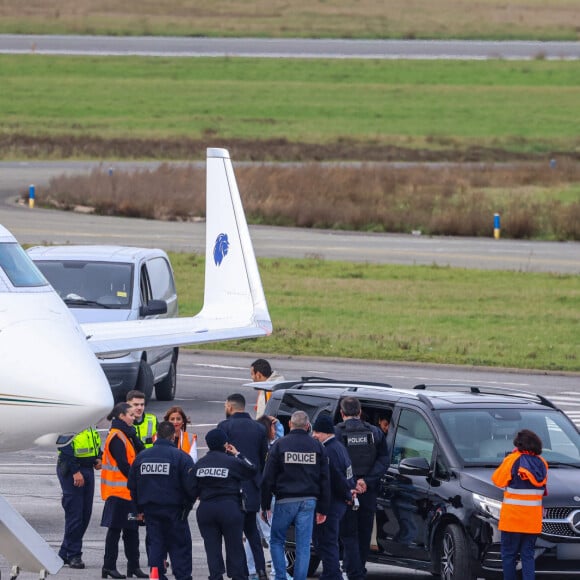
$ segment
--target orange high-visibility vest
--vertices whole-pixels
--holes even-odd
[[[500,531],[536,534],[542,533],[542,499],[547,481],[547,476],[539,482],[527,469],[520,467],[517,472],[522,475],[522,480],[529,482],[526,487],[511,487],[513,464],[523,455],[519,451],[515,451],[506,457],[502,463],[496,470],[492,476],[492,481],[499,487],[505,487],[498,528]],[[547,474],[548,464],[542,457],[537,456],[545,464]]]
[[[197,459],[197,435],[195,434],[190,435],[182,430],[180,434],[179,438],[177,442],[177,447],[187,453],[193,458],[196,463]]]
[[[127,479],[120,470],[115,459],[110,452],[110,443],[114,437],[119,437],[124,443],[128,463],[131,465],[135,459],[136,455],[133,445],[121,430],[114,428],[110,430],[105,443],[102,460],[101,483],[101,496],[104,501],[109,497],[113,496],[128,500],[131,500],[130,490],[127,487]]]

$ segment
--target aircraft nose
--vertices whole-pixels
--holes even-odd
[[[2,365],[2,388],[9,396],[10,411],[15,421],[22,420],[23,424],[34,425],[33,433],[37,436],[30,443],[55,443],[55,434],[77,432],[95,423],[107,414],[113,408],[113,399],[108,382],[95,356],[87,345],[78,328],[67,316],[59,317],[47,317],[40,319],[19,321],[4,328],[0,335],[0,352],[9,354]]]

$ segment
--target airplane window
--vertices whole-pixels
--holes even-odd
[[[47,281],[18,243],[0,243],[0,266],[14,287],[36,287],[49,285]]]

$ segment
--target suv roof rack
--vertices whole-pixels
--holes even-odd
[[[556,405],[542,395],[528,391],[524,391],[505,387],[487,387],[463,385],[450,385],[446,384],[436,385],[418,384],[413,387],[414,390],[426,390],[430,389],[437,390],[462,390],[474,394],[498,394],[510,397],[532,400],[554,409],[557,409]]]
[[[309,377],[302,377],[301,381],[289,387],[290,389],[329,388],[342,387],[346,390],[356,391],[360,388],[376,388],[380,389],[385,388],[393,388],[391,384],[372,381],[351,380],[349,379],[342,380],[331,378],[307,376]]]

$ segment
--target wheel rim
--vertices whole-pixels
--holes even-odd
[[[172,363],[170,370],[171,376],[171,394],[172,400],[175,396],[176,390],[176,382],[177,378],[176,367],[175,363]]]
[[[295,563],[296,556],[294,551],[290,550],[285,550],[285,555],[287,563],[287,569],[288,571],[292,570],[293,572],[293,568]]]
[[[455,555],[455,544],[451,535],[447,531],[444,535],[442,544],[441,567],[441,575],[444,580],[453,580],[454,576]]]

